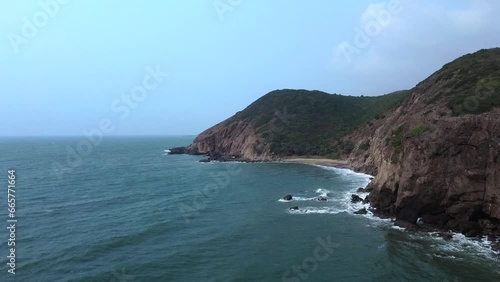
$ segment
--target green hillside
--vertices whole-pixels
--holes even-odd
[[[445,65],[438,73],[438,83],[443,83],[442,91],[438,93],[431,99],[426,102],[430,104],[440,99],[445,99],[448,101],[447,105],[452,111],[454,115],[475,114],[479,114],[490,111],[492,108],[500,106],[500,48],[484,49],[474,53],[465,55]]]
[[[271,142],[271,148],[274,153],[282,156],[297,155],[317,155],[334,157],[340,152],[348,152],[353,144],[343,144],[338,142],[339,138],[375,118],[384,118],[384,113],[398,106],[411,91],[400,91],[378,97],[357,97],[326,93],[321,91],[291,90],[275,90],[260,98],[245,109],[226,121],[226,125],[243,120],[252,120],[258,134],[264,138],[267,142]]]

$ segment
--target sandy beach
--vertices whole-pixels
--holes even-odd
[[[285,159],[282,161],[286,162],[301,163],[308,164],[312,164],[324,166],[328,166],[342,168],[350,168],[349,163],[346,161],[342,160],[338,160],[319,158],[288,158],[290,159]]]

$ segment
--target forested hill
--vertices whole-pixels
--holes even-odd
[[[259,158],[264,159],[278,156],[301,155],[317,155],[335,157],[341,152],[349,150],[349,145],[339,142],[341,137],[374,119],[383,118],[385,113],[398,106],[410,91],[400,91],[376,97],[348,96],[317,91],[283,89],[272,91],[257,100],[234,116],[207,130],[198,136],[191,147],[195,150],[201,152],[213,152],[224,155],[232,155],[248,159]],[[244,141],[253,139],[253,144]]]

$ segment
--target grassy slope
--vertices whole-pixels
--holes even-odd
[[[443,66],[439,73],[438,81],[445,81],[444,90],[425,102],[430,105],[441,99],[446,99],[448,102],[448,107],[452,110],[454,115],[473,114],[478,114],[489,111],[494,107],[500,106],[500,48],[488,49],[465,55]]]

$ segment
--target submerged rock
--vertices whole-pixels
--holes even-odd
[[[439,233],[440,237],[441,237],[445,240],[449,241],[449,240],[453,239],[453,234],[451,233]]]
[[[291,210],[299,210],[299,207],[298,206],[294,206],[289,209]]]
[[[351,197],[351,202],[354,203],[362,202],[363,200],[362,198],[357,195],[353,194]]]
[[[293,197],[291,197],[293,196],[289,194],[285,196],[284,195],[283,200],[290,201],[291,201]]]
[[[496,251],[500,251],[500,242],[498,242],[491,245],[492,250]]]
[[[354,213],[354,214],[358,214],[362,215],[367,214],[367,212],[366,208],[363,208],[355,212]]]
[[[317,200],[320,201],[327,201],[328,199],[324,197],[318,197]]]

